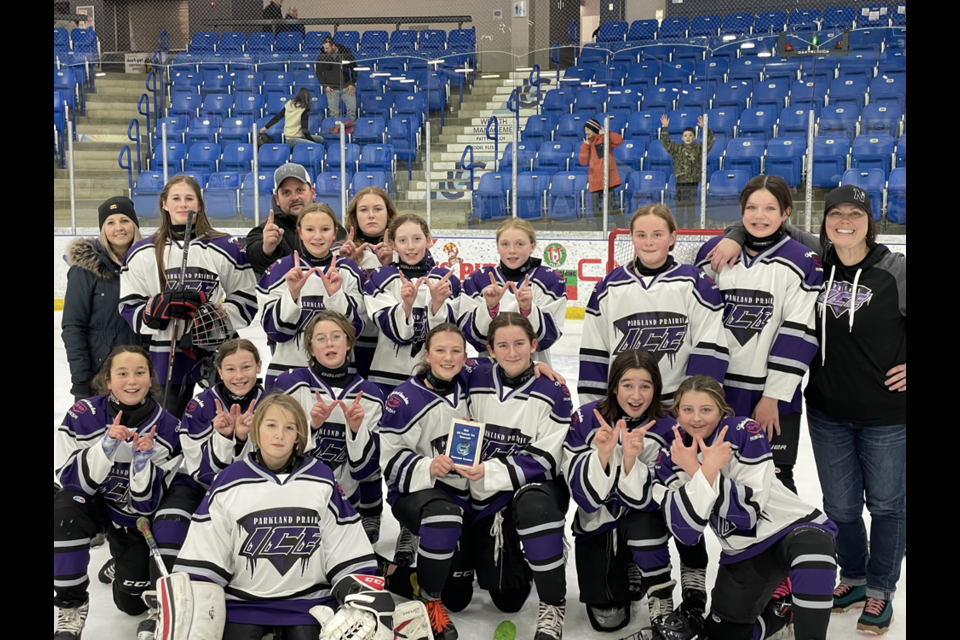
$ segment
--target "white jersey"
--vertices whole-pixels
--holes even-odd
[[[657,359],[663,382],[663,401],[670,405],[675,392],[685,378],[703,374],[723,381],[729,357],[722,321],[723,300],[714,282],[694,266],[677,264],[653,277],[640,277],[630,265],[619,267],[603,278],[592,294],[587,306],[580,352],[580,376],[578,391],[580,402],[585,403],[602,399],[606,392],[609,366],[621,352],[633,349],[648,351]]]
[[[450,277],[451,296],[441,305],[436,314],[431,313],[432,300],[429,289],[425,283],[420,285],[409,320],[405,315],[402,304],[400,270],[394,266],[384,266],[371,273],[365,287],[365,303],[370,322],[376,326],[378,338],[369,378],[387,394],[395,387],[408,379],[423,359],[426,336],[430,330],[442,323],[456,323],[460,315],[461,286],[455,275]],[[441,280],[449,272],[446,268],[432,268],[425,277],[434,282]]]
[[[250,454],[219,473],[193,518],[186,540],[176,562],[175,571],[187,572],[193,579],[216,583],[226,590],[227,623],[274,625],[296,625],[317,624],[308,611],[315,606],[337,607],[330,590],[340,579],[353,573],[374,573],[376,560],[362,526],[360,517],[343,497],[330,469],[319,460],[307,457],[290,473],[276,474],[259,465]]]

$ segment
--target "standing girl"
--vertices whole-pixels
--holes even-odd
[[[715,284],[693,265],[679,265],[670,253],[676,243],[676,225],[669,208],[663,205],[648,205],[636,210],[630,222],[631,236],[636,256],[632,263],[619,267],[603,278],[592,294],[587,306],[580,353],[580,378],[578,392],[581,399],[588,402],[601,399],[606,394],[609,365],[620,352],[632,349],[650,351],[658,361],[663,381],[665,403],[670,404],[677,388],[685,377],[701,374],[723,380],[729,358],[726,338],[723,328],[723,300]]]
[[[518,313],[504,312],[490,322],[486,347],[497,363],[476,369],[469,377],[469,415],[486,425],[480,465],[471,469],[457,468],[457,472],[469,481],[473,519],[466,536],[480,587],[488,590],[495,605],[503,612],[516,613],[524,604],[531,590],[531,579],[536,582],[540,603],[535,640],[561,640],[565,612],[566,578],[563,540],[569,493],[560,476],[564,439],[571,424],[571,402],[569,390],[561,383],[535,377],[533,354],[538,350],[537,335],[529,320]]]
[[[181,460],[177,432],[180,422],[160,406],[150,395],[157,379],[148,353],[137,346],[121,346],[110,352],[93,383],[100,395],[76,403],[68,412],[55,437],[55,480],[62,489],[54,496],[54,578],[55,604],[59,610],[55,637],[65,640],[79,640],[88,614],[89,604],[87,568],[90,562],[90,540],[105,529],[117,576],[112,585],[114,602],[120,611],[137,617],[148,609],[141,597],[149,585],[151,560],[146,542],[136,529],[136,518],[155,512]]]
[[[654,497],[662,506],[670,532],[686,545],[698,542],[708,524],[715,532],[723,551],[706,624],[706,637],[722,640],[744,640],[773,637],[792,621],[797,640],[825,640],[836,568],[834,536],[837,528],[820,511],[803,502],[776,479],[770,446],[762,427],[750,418],[733,416],[719,381],[703,376],[695,376],[684,381],[677,391],[673,410],[678,422],[670,449],[662,450],[655,466],[656,478]],[[792,604],[787,608],[772,597],[787,577],[792,584]]]
[[[365,277],[352,260],[338,260],[332,249],[336,240],[338,226],[334,212],[325,204],[312,203],[303,207],[296,221],[300,249],[272,264],[264,274],[256,288],[261,309],[261,323],[273,350],[272,358],[267,371],[266,389],[273,389],[278,376],[289,369],[307,366],[307,358],[302,342],[302,331],[316,313],[325,309],[334,310],[349,318],[356,332],[363,330],[364,306],[362,291]]]
[[[176,175],[169,180],[160,195],[161,224],[155,234],[133,246],[127,257],[121,276],[120,312],[132,328],[142,336],[160,377],[160,383],[165,385],[173,332],[184,335],[184,325],[192,329],[194,315],[201,305],[210,304],[209,311],[221,317],[233,332],[249,325],[257,311],[254,274],[244,251],[237,240],[214,230],[205,215],[201,191],[197,183],[190,176]],[[192,396],[193,385],[203,377],[196,363],[211,354],[205,348],[181,349],[175,354],[171,392],[166,409],[179,417]],[[181,273],[184,231],[189,211],[195,211],[194,235],[191,241],[186,275]],[[194,340],[202,337],[192,331]]]
[[[886,632],[893,620],[893,602],[906,548],[906,257],[876,242],[876,230],[869,196],[861,188],[848,185],[834,190],[827,196],[821,240],[827,247],[824,259],[827,284],[818,301],[817,330],[820,337],[820,355],[813,360],[806,394],[809,427],[827,514],[840,528],[837,544],[840,567],[840,583],[835,592],[835,612],[864,607],[857,628],[881,634]],[[868,537],[862,514],[865,503],[871,515],[871,531]]]
[[[470,274],[464,282],[464,294],[460,324],[468,340],[482,356],[487,354],[488,337],[492,320],[500,313],[518,312],[531,323],[537,338],[537,350],[533,357],[535,361],[550,363],[549,348],[562,337],[567,305],[566,282],[564,276],[548,266],[543,266],[541,259],[532,257],[536,249],[535,231],[528,221],[512,218],[504,221],[497,231],[496,238],[500,262],[499,266],[485,266]]]
[[[387,230],[390,223],[398,214],[396,208],[389,195],[380,187],[367,187],[358,191],[350,203],[343,223],[348,232],[347,240],[340,246],[340,256],[355,262],[367,276],[380,267],[390,265],[395,261],[393,248],[388,241]],[[369,377],[372,363],[378,340],[378,329],[373,322],[367,324],[359,335],[354,353],[357,370],[363,378]]]
[[[727,401],[736,415],[750,416],[763,427],[771,441],[778,477],[788,489],[797,492],[793,472],[799,445],[801,417],[800,383],[817,351],[818,343],[815,330],[815,302],[822,285],[822,266],[817,255],[786,235],[784,226],[792,211],[791,189],[778,176],[757,176],[749,181],[739,197],[746,239],[741,257],[734,267],[715,273],[707,256],[723,238],[718,236],[702,246],[697,257],[697,265],[717,283],[725,302],[724,319],[730,362],[723,381]]]
[[[573,424],[565,440],[564,475],[578,508],[573,525],[581,599],[586,605],[590,621],[596,631],[613,632],[630,624],[631,602],[647,596],[650,620],[656,622],[673,611],[673,582],[665,519],[651,495],[653,465],[661,449],[667,447],[676,420],[668,416],[661,400],[662,380],[655,356],[646,351],[628,350],[618,355],[611,366],[610,379],[605,399],[582,406],[573,416]],[[706,573],[708,558],[704,541],[691,546],[676,544],[681,560],[681,577],[684,609],[702,615],[706,607]]]
[[[115,197],[105,201],[99,208],[100,237],[96,239],[79,238],[71,242],[67,249],[66,259],[69,267],[62,319],[62,336],[70,368],[72,386],[71,391],[76,401],[96,395],[90,383],[109,353],[118,345],[139,344],[139,338],[117,312],[120,296],[120,272],[127,252],[133,244],[141,239],[138,220],[132,201],[125,197]]]
[[[455,323],[459,317],[461,284],[452,271],[434,266],[428,252],[431,241],[429,229],[424,219],[414,213],[393,218],[388,229],[389,241],[399,260],[393,264],[379,268],[372,273],[365,287],[366,308],[371,322],[379,331],[378,343],[369,379],[378,385],[385,395],[410,377],[421,358],[427,333],[432,328],[444,323]]]
[[[326,310],[316,313],[304,330],[303,341],[309,365],[283,374],[277,379],[276,388],[298,401],[309,419],[310,433],[306,454],[322,461],[332,469],[349,502],[362,516],[364,529],[372,545],[378,541],[382,508],[382,476],[380,472],[380,446],[379,425],[385,400],[377,386],[351,371],[349,355],[356,341],[354,325],[338,312]]]

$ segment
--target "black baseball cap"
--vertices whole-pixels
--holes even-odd
[[[835,207],[841,204],[851,204],[860,208],[869,215],[873,216],[871,200],[866,191],[856,185],[848,184],[833,190],[826,196],[825,202],[824,215],[826,215]]]
[[[118,196],[104,201],[100,206],[98,210],[98,217],[99,227],[102,228],[107,219],[112,215],[119,214],[125,215],[139,228],[139,222],[133,203],[128,197]]]

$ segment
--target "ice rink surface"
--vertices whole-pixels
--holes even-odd
[[[84,640],[135,640],[138,619],[129,617],[117,610],[113,603],[110,588],[99,583],[96,574],[109,556],[106,545],[93,551],[90,568],[90,613],[83,636]],[[614,634],[593,632],[583,606],[579,602],[579,590],[572,555],[567,570],[567,586],[568,600],[564,638],[568,640],[606,639],[617,640],[630,635],[648,624],[645,601],[642,607],[643,615],[634,618],[629,628]],[[490,640],[498,624],[509,616],[498,611],[484,591],[477,589],[472,603],[465,611],[451,616],[460,633],[461,640]],[[54,312],[54,428],[59,425],[66,410],[72,405],[69,371],[60,332],[61,313]],[[583,322],[567,320],[563,339],[552,350],[554,366],[565,377],[573,395],[576,408],[576,383],[578,372],[578,353]],[[799,459],[795,475],[800,494],[807,502],[818,507],[822,507],[822,497],[811,447],[804,423]],[[846,640],[876,637],[856,630],[859,611],[852,611],[845,614],[832,616],[828,640]],[[904,560],[902,576],[895,602],[896,621],[884,638],[891,640],[905,640],[907,636],[906,606],[907,601],[906,561]],[[517,640],[532,640],[536,622],[538,603],[535,588],[521,612],[508,617],[517,625]],[[399,528],[387,507],[384,516],[378,553],[391,558]],[[715,536],[708,529],[706,536],[711,562],[707,584],[712,586],[720,551]],[[265,336],[257,323],[253,328],[241,332],[242,336],[254,340],[265,359],[270,358]],[[673,550],[675,578],[679,583],[679,562]],[[568,538],[572,545],[572,535],[568,529]],[[869,516],[865,515],[869,532]],[[679,600],[679,585],[675,594]]]

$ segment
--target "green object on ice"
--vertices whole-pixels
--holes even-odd
[[[505,621],[499,625],[494,634],[493,640],[515,640],[516,634],[516,628],[513,622]]]

